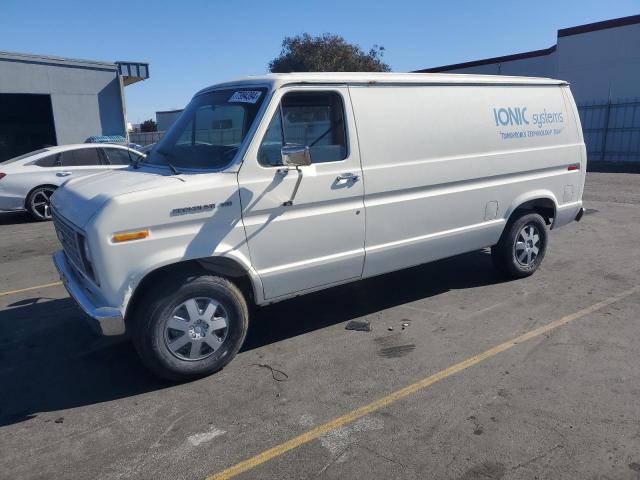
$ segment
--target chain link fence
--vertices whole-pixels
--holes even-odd
[[[620,100],[579,104],[578,109],[582,125],[589,162],[636,162],[640,165],[640,99],[636,98],[632,100]]]
[[[143,146],[149,145],[155,143],[161,139],[165,132],[129,132],[129,142],[137,144]]]

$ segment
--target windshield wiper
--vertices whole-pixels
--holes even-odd
[[[172,163],[167,162],[168,167],[170,168],[175,175],[177,175],[181,173],[176,167],[171,164]]]
[[[165,151],[166,150],[160,149],[156,149],[155,152],[167,158],[174,158],[175,156],[173,153]],[[167,160],[167,165],[175,175],[181,174],[181,172],[173,165],[169,162]]]

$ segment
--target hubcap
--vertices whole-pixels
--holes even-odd
[[[50,199],[54,191],[53,189],[47,188],[43,188],[34,193],[31,200],[31,209],[39,218],[46,219],[51,219],[50,203]]]
[[[540,234],[537,226],[533,224],[526,224],[517,235],[514,250],[515,257],[518,263],[526,267],[530,267],[535,263],[539,253],[540,245]]]
[[[199,297],[187,300],[176,307],[165,322],[164,331],[165,344],[173,355],[182,360],[194,361],[206,358],[215,353],[223,344],[227,336],[229,323],[227,313],[219,302],[210,298],[203,298]]]

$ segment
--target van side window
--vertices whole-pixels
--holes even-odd
[[[344,160],[347,156],[346,131],[342,98],[335,92],[296,92],[286,94],[281,101],[281,107],[276,112],[273,117],[259,149],[258,158],[260,164],[266,166],[276,166],[281,164],[281,149],[283,145],[297,145],[310,147],[311,163],[320,163]]]

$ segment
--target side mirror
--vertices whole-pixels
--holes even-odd
[[[293,145],[295,146],[286,146],[282,147],[281,152],[282,165],[289,167],[295,167],[311,165],[310,148],[307,146]]]

